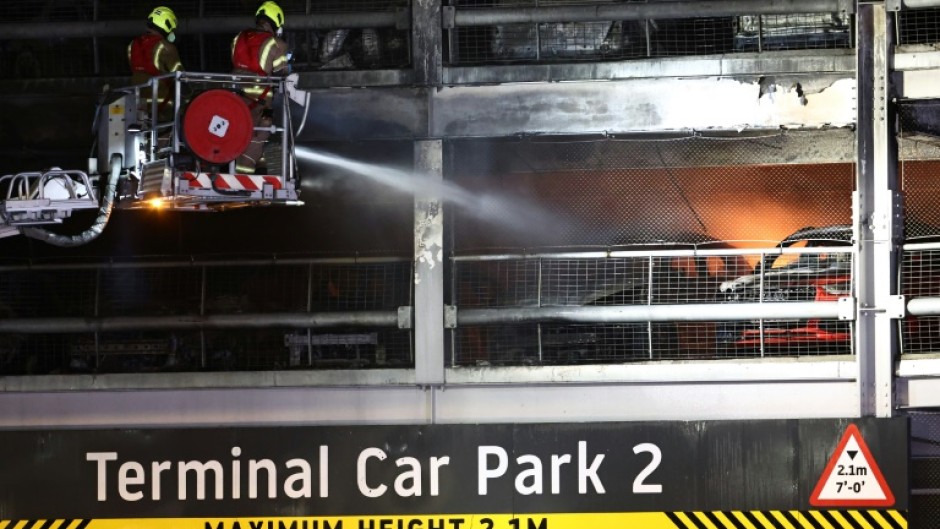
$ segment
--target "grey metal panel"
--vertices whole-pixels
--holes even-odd
[[[445,87],[433,94],[432,137],[511,136],[521,134],[581,134],[591,132],[669,131],[674,130],[740,130],[752,128],[847,126],[855,122],[855,79],[847,75],[811,77],[801,88],[793,81],[781,83],[773,94],[764,94],[759,80],[744,81],[730,78],[670,79],[640,79],[612,82],[584,82],[506,85],[479,87]],[[806,105],[801,104],[800,89],[806,94]]]
[[[305,126],[297,141],[486,137],[501,137],[531,134],[569,134],[717,130],[842,127],[855,124],[855,79],[851,73],[813,75],[785,75],[755,78],[706,77],[689,79],[667,78],[559,83],[514,83],[491,86],[446,86],[439,89],[388,87],[296,90],[310,93]],[[293,112],[296,120],[303,119],[303,108]],[[765,90],[769,83],[775,87],[772,93]]]
[[[649,420],[665,421],[669,420],[856,417],[858,413],[858,397],[855,383],[842,381],[837,382],[698,384],[580,385],[547,385],[517,389],[506,386],[494,387],[451,386],[436,395],[435,423],[518,422]]]
[[[131,390],[233,388],[264,388],[315,386],[324,387],[354,387],[388,385],[415,385],[413,369],[353,369],[347,370],[331,369],[326,370],[219,372],[185,373],[155,373],[27,376],[10,376],[0,377],[0,392],[86,391],[95,390]]]
[[[829,357],[807,360],[807,358],[739,361],[658,362],[596,366],[572,365],[567,366],[517,367],[465,367],[448,369],[446,373],[447,383],[451,385],[482,384],[504,384],[575,383],[584,384],[692,382],[730,383],[751,382],[853,381],[857,373],[853,356]]]
[[[657,362],[606,365],[532,366],[506,367],[465,367],[446,370],[446,383],[450,385],[480,384],[485,385],[516,385],[558,383],[601,384],[671,383],[706,382],[716,383],[765,382],[850,381],[857,375],[854,357],[849,356],[791,359],[785,358],[724,361]],[[169,390],[308,387],[346,387],[385,386],[416,385],[415,371],[410,369],[333,369],[318,371],[295,371],[113,374],[78,375],[12,376],[0,377],[0,392],[72,392],[114,390]],[[940,362],[925,366],[925,360],[902,362],[901,376],[911,376],[908,372],[936,375],[940,372]]]
[[[940,407],[940,377],[934,376],[932,377],[900,378],[897,381],[897,407],[905,409],[918,409],[935,408]]]
[[[805,51],[792,51],[757,54],[745,54],[687,57],[673,57],[613,62],[603,62],[568,64],[549,64],[449,67],[444,70],[445,84],[500,83],[517,82],[550,82],[576,80],[603,80],[656,77],[694,77],[698,76],[796,74],[853,73],[855,68],[855,56],[852,50],[815,50],[811,56]]]
[[[402,69],[338,71],[325,71],[303,72],[297,73],[297,87],[301,89],[320,88],[383,86],[409,86],[414,84],[414,71]]]
[[[414,386],[225,389],[44,392],[0,392],[0,428],[85,427],[120,427],[190,425],[359,424],[387,424],[533,422],[816,418],[857,417],[858,395],[854,382],[843,381],[763,382],[677,384],[673,383],[621,384],[477,385],[422,389]]]
[[[157,391],[97,391],[22,393],[14,392],[0,394],[0,428],[112,426],[116,427],[190,425],[206,426],[219,425],[322,424],[413,424],[426,422],[426,393],[418,387],[385,387],[381,388],[295,388],[171,390]]]
[[[935,408],[940,407],[940,359],[935,355],[905,355],[898,364],[896,374],[896,403],[899,408],[914,409]]]
[[[428,118],[427,90],[420,88],[365,88],[358,89],[311,90],[306,124],[297,139],[298,142],[323,140],[328,141],[386,139],[410,139],[426,137]],[[295,120],[302,120],[302,111],[292,113]]]
[[[895,71],[934,68],[940,67],[940,52],[932,44],[918,44],[914,45],[897,46],[894,51],[893,62]]]

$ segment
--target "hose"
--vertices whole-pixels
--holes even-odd
[[[29,227],[20,230],[23,235],[58,247],[76,247],[93,241],[102,233],[109,219],[113,209],[114,200],[122,166],[122,156],[118,154],[113,154],[110,161],[110,174],[101,199],[98,215],[92,225],[80,234],[74,235],[61,235],[41,228]]]

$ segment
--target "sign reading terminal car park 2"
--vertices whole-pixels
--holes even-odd
[[[846,420],[791,420],[544,424],[433,425],[26,431],[0,431],[0,529],[124,529],[130,526],[157,529],[575,529],[689,527],[906,527],[908,425],[905,418]],[[846,473],[843,487],[834,484],[840,468]]]

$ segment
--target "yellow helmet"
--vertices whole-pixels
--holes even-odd
[[[162,6],[153,9],[147,19],[150,24],[168,34],[172,33],[178,26],[176,14],[168,7]]]
[[[283,26],[285,19],[283,10],[276,2],[268,0],[261,4],[256,12],[256,17],[265,17],[271,21],[274,25],[275,30],[280,28]]]

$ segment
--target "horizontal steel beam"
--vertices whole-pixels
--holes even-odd
[[[186,330],[288,328],[372,327],[399,327],[398,311],[358,311],[350,312],[283,313],[216,315],[202,315],[152,316],[142,317],[36,318],[6,319],[0,320],[0,333],[50,334],[57,333],[112,332],[160,330]]]
[[[919,9],[936,7],[940,7],[940,0],[898,0],[901,6],[906,9]]]
[[[933,316],[940,315],[940,297],[919,297],[911,299],[907,302],[907,313],[913,316]]]
[[[670,2],[632,3],[522,8],[460,9],[453,12],[452,26],[488,26],[530,23],[583,22],[626,20],[689,18],[708,16],[723,16],[831,12],[837,11],[854,12],[854,2],[846,0],[772,0],[764,2],[755,2],[747,0],[715,0],[706,2],[690,0]],[[445,16],[445,27],[451,26],[449,17]]]
[[[190,260],[122,262],[86,263],[39,263],[4,265],[0,265],[0,273],[7,272],[45,270],[55,271],[76,270],[96,270],[174,268],[195,268],[269,266],[293,266],[306,265],[319,266],[342,265],[364,265],[368,264],[381,265],[410,262],[411,258],[381,257],[365,257],[281,258],[276,256],[268,259],[247,258],[242,260],[236,259],[201,260],[194,258]]]
[[[108,37],[129,37],[137,35],[145,29],[145,20],[109,20],[92,22],[51,22],[31,23],[21,22],[0,24],[0,40]],[[343,12],[301,15],[290,14],[285,20],[285,30],[393,27],[407,28],[410,23],[407,10],[377,12]],[[209,17],[180,20],[177,32],[181,34],[208,34],[229,33],[234,34],[253,25],[253,19],[249,16]]]
[[[761,319],[836,319],[840,316],[839,302],[745,303],[709,304],[608,306],[546,307],[518,308],[468,309],[457,309],[457,326],[501,324],[542,323],[551,322],[593,324],[616,323],[631,323],[677,321],[743,321]]]

